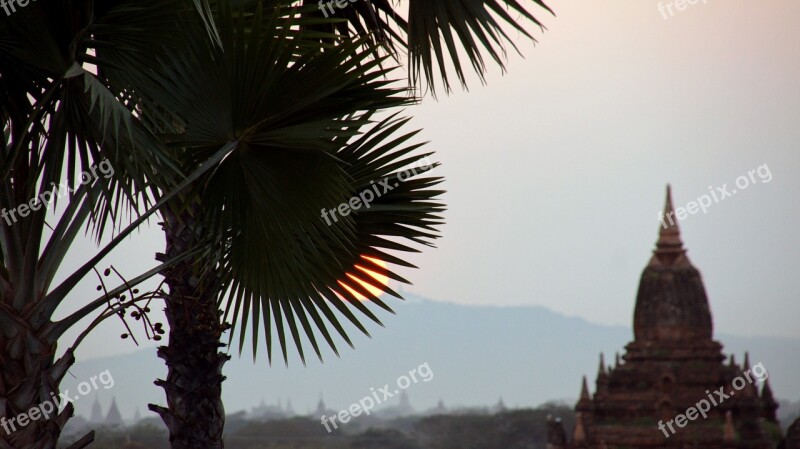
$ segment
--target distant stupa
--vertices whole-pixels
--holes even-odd
[[[500,397],[497,403],[490,409],[491,413],[502,413],[507,411],[507,408],[502,398],[503,397]]]
[[[776,417],[777,405],[767,380],[759,394],[755,376],[767,377],[751,368],[747,353],[742,366],[735,363],[734,356],[726,365],[721,344],[713,339],[712,316],[700,273],[691,263],[683,247],[668,185],[664,216],[669,217],[660,228],[655,250],[641,277],[634,313],[634,340],[627,345],[622,360],[615,356],[614,366],[606,365],[601,353],[593,396],[584,375],[576,407],[576,425],[569,440],[560,420],[548,419],[548,449],[683,448],[723,449],[774,449],[779,443],[781,433]],[[754,381],[739,382],[734,379],[745,377],[747,371]],[[705,416],[700,416],[697,409],[701,400]],[[730,396],[721,400],[718,391]]]
[[[327,409],[324,401],[322,397],[320,396],[316,410],[314,414],[317,415],[322,416],[326,414],[328,410]]]
[[[334,410],[327,408],[321,393],[320,394],[320,398],[317,407],[315,411],[311,413],[311,417],[315,418],[319,418],[323,416],[335,416],[338,412]]]
[[[409,416],[414,414],[414,409],[411,404],[407,393],[404,389],[401,393],[399,406],[398,404],[396,413],[397,412],[398,416]]]
[[[105,419],[105,424],[111,426],[119,426],[123,425],[123,421],[118,406],[117,406],[115,398],[112,398],[112,402],[108,413]]]
[[[96,424],[103,423],[104,419],[101,406],[98,399],[96,397],[92,407],[90,422]]]

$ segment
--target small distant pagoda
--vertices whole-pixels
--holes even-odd
[[[634,340],[628,344],[624,355],[607,366],[601,353],[594,395],[590,394],[587,379],[583,378],[579,400],[576,405],[576,425],[569,439],[560,420],[548,419],[548,449],[599,449],[632,448],[775,449],[780,442],[781,434],[776,415],[777,405],[767,379],[759,392],[757,382],[748,382],[739,390],[731,388],[735,379],[752,368],[746,353],[742,365],[738,365],[732,354],[726,364],[721,344],[713,339],[712,317],[700,273],[690,262],[684,249],[668,185],[664,217],[654,253],[641,277],[634,313]],[[719,399],[715,392],[720,389],[730,396],[709,407],[705,417],[698,416],[680,426],[674,419],[704,399]]]

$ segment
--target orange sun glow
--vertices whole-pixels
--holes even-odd
[[[385,290],[374,285],[376,283],[384,287],[388,286],[389,277],[385,275],[372,270],[362,265],[357,264],[353,266],[359,271],[356,271],[357,274],[347,273],[347,277],[358,284],[372,294],[379,297]],[[363,301],[368,299],[364,295],[358,292],[340,280],[339,284],[358,300]],[[383,261],[372,257],[363,256],[361,257],[384,270],[388,268],[387,264]],[[373,279],[373,285],[364,280],[365,274]]]

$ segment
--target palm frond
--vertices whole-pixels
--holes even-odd
[[[432,153],[419,153],[420,144],[408,144],[417,131],[396,135],[409,120],[392,117],[365,127],[364,134],[351,139],[335,152],[337,168],[287,150],[275,156],[276,149],[249,152],[226,161],[225,173],[209,182],[206,203],[224,202],[231,215],[222,221],[237,223],[226,240],[227,253],[220,266],[230,293],[225,312],[239,328],[240,350],[244,344],[249,322],[253,322],[254,353],[257,349],[258,321],[263,323],[268,355],[272,355],[273,327],[285,362],[287,358],[287,329],[302,359],[301,328],[319,358],[322,352],[311,327],[320,332],[329,346],[338,354],[329,326],[350,345],[350,340],[334,310],[362,331],[366,330],[349,308],[354,308],[379,325],[381,320],[362,302],[367,299],[388,311],[392,310],[367,285],[400,297],[368,272],[403,282],[408,282],[376,260],[402,266],[413,266],[395,254],[399,252],[417,252],[416,245],[432,246],[444,207],[437,199],[442,191],[435,188],[442,178],[424,176],[438,164],[428,162]],[[347,189],[343,192],[332,189],[325,173],[335,173],[344,171]],[[215,192],[228,192],[229,201],[219,198]],[[343,216],[341,205],[347,205]]]
[[[331,19],[312,25],[314,29],[344,35],[369,36],[373,42],[381,43],[390,54],[402,49],[408,51],[410,83],[415,87],[428,87],[435,96],[437,84],[441,82],[446,92],[451,92],[451,69],[455,74],[463,88],[467,88],[467,78],[465,65],[469,64],[483,83],[487,68],[486,59],[490,59],[504,71],[507,45],[518,51],[508,31],[509,29],[535,41],[526,24],[531,23],[543,30],[545,25],[529,11],[525,4],[532,3],[551,14],[555,13],[541,0],[407,0],[408,13],[401,8],[402,2],[392,2],[388,0],[359,0],[342,8],[334,7],[333,15],[329,12],[329,8],[312,10],[311,14],[320,18],[328,15]],[[303,0],[303,5],[318,6],[320,2],[313,0]],[[462,61],[461,52],[466,56],[466,61]]]
[[[506,51],[503,44],[509,44],[518,50],[504,29],[504,25],[535,41],[522,22],[511,15],[517,15],[543,29],[543,24],[521,4],[525,0],[452,0],[445,2],[418,0],[409,0],[408,46],[411,63],[410,70],[413,85],[418,84],[423,78],[434,93],[436,82],[440,78],[446,91],[451,90],[447,67],[451,62],[462,87],[466,88],[467,82],[458,49],[463,50],[473,69],[483,82],[486,71],[484,52],[500,67],[504,69]],[[551,9],[541,0],[529,0],[551,13]],[[434,70],[434,65],[439,66],[438,77]]]
[[[392,87],[386,57],[377,58],[368,38],[344,39],[329,47],[310,45],[318,34],[309,34],[293,26],[301,9],[283,8],[234,11],[221,1],[214,12],[214,33],[207,33],[207,20],[187,33],[187,48],[168,53],[162,68],[147,85],[155,87],[144,96],[155,111],[162,105],[175,113],[168,121],[159,115],[159,123],[172,123],[168,139],[181,157],[186,171],[222,145],[235,142],[237,147],[199,185],[204,233],[208,235],[207,272],[220,274],[227,316],[238,326],[240,347],[245,343],[247,328],[252,324],[254,352],[258,349],[259,327],[264,328],[270,360],[275,335],[285,361],[292,345],[304,359],[303,336],[309,340],[316,354],[322,357],[316,331],[336,350],[330,327],[350,344],[337,312],[366,332],[351,308],[379,323],[378,317],[356,297],[360,294],[389,311],[389,307],[348,275],[374,283],[357,265],[402,281],[401,277],[363,257],[367,256],[406,266],[410,265],[390,252],[413,250],[391,239],[431,244],[442,207],[435,199],[441,192],[432,188],[440,179],[415,177],[375,200],[374,206],[327,225],[319,211],[333,208],[384,178],[394,183],[401,170],[426,156],[414,153],[419,145],[402,145],[416,133],[392,137],[406,121],[392,118],[374,124],[371,112],[408,104],[407,92]]]
[[[12,19],[0,22],[0,84],[4,124],[11,129],[13,146],[3,157],[2,173],[7,176],[17,159],[35,151],[42,150],[42,178],[37,178],[43,188],[65,181],[71,191],[84,173],[95,174],[99,163],[107,159],[114,171],[109,177],[100,179],[104,186],[90,219],[99,239],[109,220],[115,221],[125,206],[131,212],[150,202],[149,192],[155,187],[165,189],[178,177],[179,171],[163,148],[140,123],[137,116],[135,97],[129,76],[120,75],[162,51],[163,42],[169,42],[165,18],[177,15],[179,1],[154,3],[132,7],[132,3],[87,2],[32,3]],[[28,185],[27,197],[36,196],[38,185]],[[173,34],[179,25],[172,20]],[[177,12],[167,14],[171,6]]]

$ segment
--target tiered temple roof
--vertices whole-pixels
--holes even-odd
[[[587,381],[584,376],[576,408],[576,425],[567,442],[561,421],[548,422],[550,434],[548,449],[680,448],[729,449],[774,449],[779,443],[780,431],[775,414],[777,406],[767,381],[761,382],[757,375],[767,376],[761,364],[758,371],[752,368],[747,355],[742,366],[736,364],[733,357],[726,363],[721,344],[713,339],[713,325],[709,304],[700,273],[691,263],[684,249],[668,186],[664,215],[653,255],[642,273],[634,311],[634,340],[628,344],[623,358],[616,357],[614,366],[606,366],[601,353],[594,394],[590,394]],[[700,417],[697,408],[704,399],[709,408]],[[717,391],[723,392],[730,397],[720,400]],[[734,380],[740,377],[745,380],[745,386]],[[687,412],[694,407],[693,420]],[[752,382],[745,379],[746,371]]]

